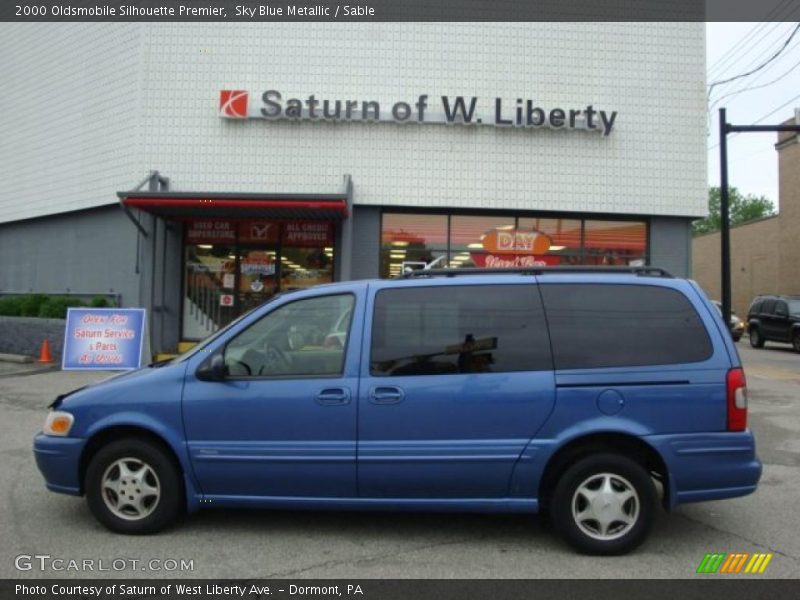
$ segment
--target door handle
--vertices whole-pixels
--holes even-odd
[[[316,398],[318,404],[326,406],[350,404],[350,393],[348,389],[342,388],[328,388],[320,391]]]
[[[379,386],[377,387],[373,387],[370,391],[370,402],[374,404],[395,404],[401,402],[404,398],[404,393],[401,388],[392,386]]]

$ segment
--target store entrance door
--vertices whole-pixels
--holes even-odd
[[[278,260],[276,247],[254,246],[240,246],[238,257],[238,275],[236,305],[238,314],[241,314],[265,302],[278,292],[279,280],[277,270]]]
[[[333,281],[333,224],[325,221],[293,221],[283,222],[260,220],[234,221],[211,219],[189,221],[185,229],[184,282],[184,295],[182,339],[188,341],[198,341],[213,333],[243,313],[267,301],[279,292],[300,289]]]

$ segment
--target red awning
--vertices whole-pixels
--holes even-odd
[[[183,220],[197,218],[249,219],[253,218],[270,219],[342,219],[348,216],[347,196],[341,195],[323,194],[319,195],[291,194],[287,195],[163,192],[121,192],[117,194],[125,206],[143,210],[167,219]]]

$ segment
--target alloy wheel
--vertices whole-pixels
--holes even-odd
[[[640,510],[640,500],[634,486],[622,476],[608,472],[592,474],[577,487],[572,500],[572,515],[576,524],[583,533],[596,540],[607,541],[617,539],[623,536],[636,524]]]
[[[123,519],[133,521],[143,519],[152,513],[158,504],[161,496],[161,487],[159,479],[154,469],[148,464],[137,458],[125,457],[115,461],[105,470],[101,482],[101,494],[106,507],[116,516]]]

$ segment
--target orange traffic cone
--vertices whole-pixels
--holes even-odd
[[[41,345],[40,353],[38,361],[40,363],[53,363],[49,342],[46,338]]]

